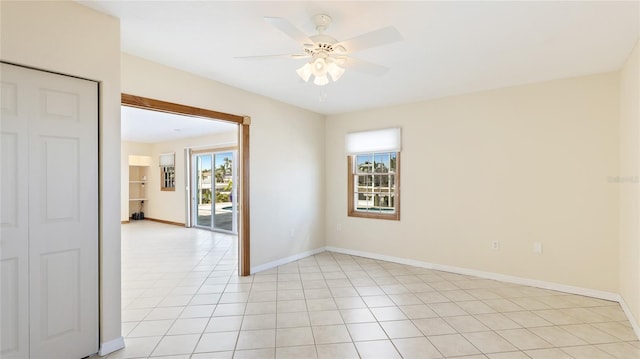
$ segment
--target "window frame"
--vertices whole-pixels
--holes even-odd
[[[173,166],[161,166],[160,169],[160,187],[161,191],[175,191],[175,165]],[[169,184],[174,184],[171,187],[167,186]],[[173,176],[171,178],[171,174],[172,172]],[[171,173],[167,173],[169,170]]]
[[[357,154],[347,156],[347,174],[348,178],[347,193],[347,217],[354,217],[400,221],[400,179],[401,165],[400,152],[392,151],[382,151],[380,152],[372,151],[371,154],[380,153],[396,153],[396,169],[394,175],[395,176],[394,205],[395,211],[392,213],[378,213],[362,211],[358,211],[355,203],[356,199],[355,194],[355,180],[356,174],[354,160]]]

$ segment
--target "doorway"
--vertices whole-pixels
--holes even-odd
[[[237,181],[236,150],[217,150],[197,153],[192,155],[191,193],[192,221],[195,227],[237,234],[237,203],[236,185]]]
[[[236,229],[238,241],[238,273],[242,276],[250,276],[250,208],[249,151],[250,129],[251,119],[247,116],[241,116],[158,100],[127,94],[121,94],[121,105],[174,114],[228,122],[238,125],[238,142],[236,159],[237,179],[235,192],[236,210]]]

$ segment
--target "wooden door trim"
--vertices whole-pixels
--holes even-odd
[[[205,109],[184,105],[123,93],[121,96],[121,104],[127,106],[163,112],[207,119],[225,121],[234,123],[238,125],[238,137],[240,164],[240,190],[241,194],[240,203],[240,222],[238,234],[239,256],[238,272],[242,276],[246,276],[250,275],[250,217],[249,158],[249,136],[250,118],[247,116],[241,116]]]
[[[245,117],[211,110],[205,109],[153,99],[123,93],[121,96],[121,103],[127,106],[153,110],[163,112],[210,119],[221,120],[240,124],[244,123]]]
[[[247,117],[242,125],[238,125],[242,130],[240,134],[240,142],[243,149],[239,155],[241,159],[240,163],[241,189],[241,195],[242,203],[240,211],[241,218],[239,232],[245,235],[242,237],[238,236],[239,244],[239,264],[241,275],[246,276],[250,275],[250,254],[249,249],[250,227],[250,191],[249,182],[250,159],[249,155],[250,123],[250,118]]]

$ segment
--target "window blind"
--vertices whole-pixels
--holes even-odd
[[[384,129],[347,133],[345,141],[347,155],[352,155],[361,153],[382,152],[401,152],[401,128],[388,128]]]
[[[175,153],[168,153],[164,154],[161,154],[159,158],[159,166],[161,167],[174,166],[175,164]]]

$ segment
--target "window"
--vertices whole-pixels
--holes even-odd
[[[175,153],[169,153],[160,155],[159,163],[160,167],[161,191],[175,191]]]
[[[349,216],[399,220],[399,191],[397,186],[399,170],[399,152],[385,152],[383,153],[370,153],[353,155],[348,158],[350,171],[349,180]]]
[[[400,128],[389,129],[352,133],[346,137],[348,168],[348,216],[396,220],[400,220]]]

